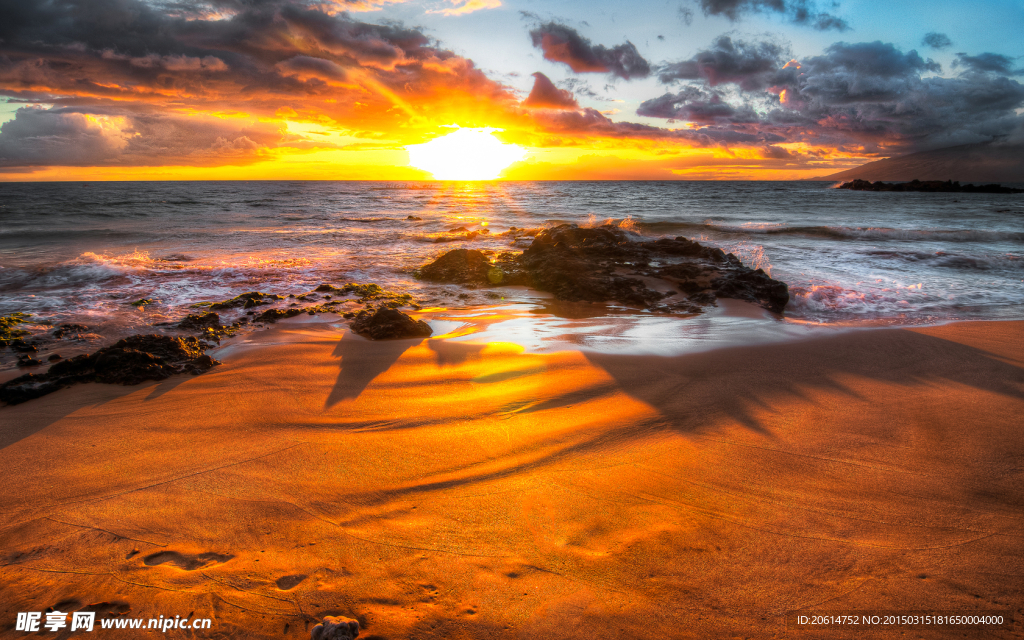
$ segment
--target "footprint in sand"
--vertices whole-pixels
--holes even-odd
[[[278,589],[286,591],[292,589],[306,579],[307,575],[290,575],[279,578],[276,582]]]
[[[148,566],[154,566],[169,563],[188,571],[193,571],[214,564],[226,562],[236,556],[225,554],[221,554],[210,552],[197,555],[187,555],[172,551],[163,551],[144,557],[144,563]]]

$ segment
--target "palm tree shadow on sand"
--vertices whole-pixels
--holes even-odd
[[[341,359],[339,372],[333,387],[325,402],[324,408],[328,409],[345,400],[357,398],[375,378],[389,369],[406,351],[422,342],[421,338],[387,340],[373,342],[350,331],[346,331],[336,345],[331,355]]]
[[[774,345],[729,348],[704,353],[662,358],[586,353],[587,360],[606,371],[621,390],[659,410],[664,428],[690,433],[724,415],[754,431],[770,436],[755,415],[754,407],[771,411],[783,399],[810,401],[806,391],[829,391],[860,400],[865,399],[841,381],[845,378],[859,378],[886,383],[912,394],[914,389],[945,381],[1017,399],[1024,399],[1024,369],[980,349],[938,337],[901,329],[888,329]]]
[[[524,452],[514,448],[507,453],[508,464],[480,473],[467,466],[443,470],[452,476],[347,498],[382,503],[397,497],[448,490],[530,473],[582,454],[621,447],[665,431],[696,438],[729,419],[765,437],[776,437],[760,417],[793,407],[819,405],[821,391],[862,401],[871,401],[843,382],[858,379],[881,382],[911,399],[919,390],[946,382],[1017,400],[1024,400],[1024,366],[975,347],[903,329],[860,332],[791,343],[722,349],[705,353],[665,357],[586,353],[587,361],[608,373],[613,381],[579,391],[570,398],[553,398],[518,411],[540,411],[586,401],[620,391],[654,408],[657,413],[611,428],[567,438],[560,432],[531,446],[552,445],[552,451],[524,462],[516,458]],[[976,443],[996,443],[1001,432],[964,425],[964,431],[955,436]],[[913,428],[929,431],[945,428],[938,425],[920,424]]]

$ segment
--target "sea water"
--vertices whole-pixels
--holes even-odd
[[[247,291],[301,294],[322,283],[371,282],[413,294],[421,304],[446,307],[494,304],[496,290],[505,304],[528,304],[535,298],[522,289],[469,290],[417,281],[411,272],[444,252],[457,247],[519,251],[530,243],[497,235],[511,227],[534,228],[569,223],[596,225],[611,220],[639,238],[685,237],[725,249],[789,285],[791,296],[783,321],[832,325],[923,324],[966,319],[1024,318],[1024,194],[883,193],[840,190],[825,182],[241,182],[0,183],[0,314],[21,311],[44,323],[81,322],[108,340],[182,318],[196,302],[225,299]],[[469,241],[435,242],[461,228],[490,231]],[[142,298],[154,301],[141,307],[129,304]]]

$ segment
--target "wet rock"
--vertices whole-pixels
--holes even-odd
[[[56,362],[45,374],[26,374],[0,385],[0,401],[15,405],[77,383],[98,382],[113,384],[134,385],[149,380],[161,380],[178,373],[200,373],[219,363],[203,353],[206,344],[193,337],[182,338],[157,335],[139,335],[126,338],[91,354],[85,354]]]
[[[375,310],[369,309],[359,312],[351,324],[352,331],[374,340],[397,338],[426,337],[431,335],[433,331],[425,322],[415,320],[406,314],[394,309],[385,307]]]
[[[138,300],[128,303],[132,306],[141,308],[154,303],[154,300],[149,298],[145,298]]]
[[[784,283],[773,279],[760,269],[753,271],[744,268],[727,273],[711,282],[712,289],[718,297],[738,299],[756,303],[776,313],[782,313],[789,300],[788,286]]]
[[[16,327],[27,322],[26,318],[30,315],[20,312],[16,312],[11,314],[0,316],[0,346],[9,346],[13,341],[17,341],[23,336],[28,335],[28,331]]]
[[[12,351],[23,353],[34,353],[38,351],[38,344],[34,342],[27,342],[21,339],[10,340],[9,345]]]
[[[446,253],[431,263],[420,269],[418,274],[422,279],[439,282],[463,284],[484,284],[488,282],[487,275],[491,267],[490,261],[481,251],[469,249],[456,249]]]
[[[529,280],[535,288],[553,293],[557,298],[570,301],[584,301],[597,302],[611,300],[646,307],[663,298],[661,294],[647,287],[642,280],[624,275],[618,270],[632,261],[646,263],[646,257],[638,243],[631,242],[622,230],[611,225],[594,228],[580,228],[575,225],[561,225],[537,235],[530,247],[524,250],[518,262],[529,275]]]
[[[291,308],[287,309],[270,309],[256,316],[255,321],[272,323],[281,319],[294,317],[303,313],[314,314],[306,308]]]
[[[58,354],[54,353],[49,356],[48,359],[49,362],[54,362],[62,359],[62,356]]]
[[[256,306],[271,304],[275,301],[284,299],[283,296],[255,291],[241,294],[231,299],[211,304],[208,308],[213,311],[237,308],[250,309]]]
[[[177,326],[183,330],[206,332],[209,328],[217,331],[223,329],[223,325],[221,324],[219,314],[212,312],[208,312],[203,314],[188,314]]]
[[[744,266],[736,256],[682,237],[644,242],[633,240],[625,231],[614,225],[586,228],[570,225],[562,225],[538,232],[530,245],[521,254],[503,253],[491,259],[483,252],[463,249],[450,251],[419,270],[417,275],[426,280],[477,286],[521,284],[552,293],[561,300],[595,302],[614,301],[649,309],[692,312],[713,303],[717,297],[736,298],[755,302],[775,312],[781,312],[789,300],[788,287],[783,283],[772,279],[760,269],[756,271]],[[667,282],[685,297],[663,301],[667,295],[652,289],[644,278],[656,278]]]
[[[420,221],[423,219],[419,217],[411,215],[410,215],[408,216],[407,216],[406,220],[411,221]]]
[[[89,327],[85,325],[73,323],[67,323],[59,325],[53,332],[52,335],[55,339],[62,339],[66,337],[71,338],[78,338],[79,334],[84,333],[89,331]]]
[[[19,358],[17,365],[19,367],[33,367],[40,366],[44,363],[37,359],[24,355]]]
[[[310,640],[353,640],[358,637],[360,630],[358,621],[340,616],[326,616],[322,622],[313,627],[311,631]]]
[[[351,295],[355,296],[358,303],[366,303],[370,301],[382,301],[392,308],[412,303],[412,296],[408,294],[400,294],[386,289],[374,283],[363,284],[353,283],[348,283],[340,287],[325,283],[318,286],[314,291],[322,293],[333,294],[338,297]],[[320,310],[329,311],[343,301],[333,300],[329,304],[321,305]],[[325,299],[331,298],[325,295]]]

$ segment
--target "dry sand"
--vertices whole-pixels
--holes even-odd
[[[524,352],[513,344],[467,344],[441,339],[372,343],[326,324],[287,323],[223,354],[224,365],[207,374],[133,387],[83,385],[17,406],[0,408],[0,635],[12,636],[16,611],[73,610],[97,603],[142,617],[189,615],[215,618],[209,637],[300,638],[325,614],[360,619],[366,638],[581,638],[964,637],[964,631],[787,632],[786,610],[1002,610],[1017,618],[1012,629],[967,637],[1023,637],[1024,586],[1024,322],[976,322],[921,329],[877,329],[793,342],[670,357]],[[96,637],[154,637],[158,632],[96,631]]]

